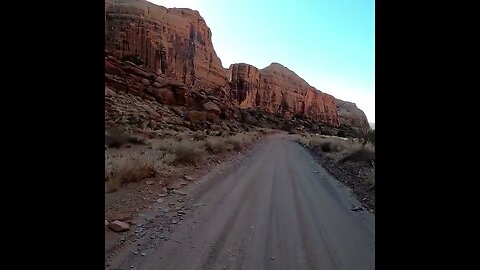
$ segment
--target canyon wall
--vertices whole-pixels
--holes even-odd
[[[127,0],[121,1],[106,0],[106,22],[105,45],[108,51],[119,59],[128,59],[136,56],[141,62],[137,63],[151,69],[157,74],[163,74],[187,85],[194,85],[200,88],[211,88],[226,85],[226,76],[220,60],[214,51],[211,39],[211,31],[198,12],[188,9],[173,8],[169,9],[142,0]]]
[[[316,122],[336,127],[344,125],[364,130],[370,129],[365,114],[352,103],[341,101],[314,88],[292,71],[276,62],[263,69],[242,63],[232,65],[227,69],[223,68],[222,64],[213,47],[211,31],[204,20],[197,11],[180,8],[167,8],[142,0],[125,0],[121,1],[106,0],[105,23],[105,46],[107,51],[118,59],[132,62],[159,75],[174,79],[195,91],[202,90],[208,93],[222,94],[221,99],[228,99],[241,108],[253,108],[260,109],[273,113],[279,113],[287,117],[298,115],[306,116]]]
[[[333,126],[339,126],[338,118],[336,110],[335,98],[333,96],[320,92],[306,82],[291,70],[277,63],[273,63],[264,69],[259,69],[251,65],[241,63],[231,65],[228,73],[228,77],[231,88],[231,97],[237,100],[241,108],[260,108],[273,113],[280,113],[288,117],[296,115],[303,115],[308,117],[317,122]]]

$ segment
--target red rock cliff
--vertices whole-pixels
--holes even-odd
[[[323,93],[311,86],[292,71],[276,62],[261,70],[248,64],[232,64],[229,69],[224,69],[214,50],[211,40],[211,32],[204,20],[196,10],[173,8],[169,9],[141,0],[124,0],[120,2],[106,0],[106,34],[105,45],[107,50],[119,59],[126,58],[140,60],[143,66],[157,74],[171,78],[195,89],[203,88],[208,91],[216,89],[210,93],[222,93],[222,97],[234,101],[242,108],[257,108],[276,113],[281,113],[287,117],[299,114],[306,116],[317,122],[337,126],[344,124],[363,129],[369,127],[364,113],[351,103],[336,100],[333,96]]]
[[[310,85],[291,70],[277,63],[273,63],[269,66],[260,70],[253,66],[241,63],[231,65],[228,75],[231,86],[231,97],[237,99],[241,108],[261,108],[273,113],[281,113],[288,117],[297,114],[304,115],[317,122],[327,124],[334,126],[339,126],[338,117],[336,110],[335,98],[333,96],[320,92]]]
[[[196,10],[173,8],[169,9],[141,0],[125,0],[121,1],[106,0],[106,24],[105,43],[106,49],[118,58],[137,56],[143,62],[143,66],[153,70],[157,74],[162,74],[175,79],[187,85],[194,85],[198,88],[211,88],[225,85],[227,83],[225,73],[220,60],[215,53],[211,40],[211,32],[204,20]]]
[[[336,100],[337,108],[337,112],[339,119],[339,124],[359,128],[363,130],[370,130],[371,128],[365,115],[363,111],[357,108],[356,104],[337,99]]]

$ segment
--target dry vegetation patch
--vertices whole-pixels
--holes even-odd
[[[179,132],[165,132],[163,137],[159,137],[151,139],[145,141],[141,140],[144,145],[140,145],[136,148],[109,149],[106,151],[105,170],[105,180],[109,190],[115,190],[124,184],[138,181],[155,176],[159,172],[163,172],[167,166],[173,167],[180,165],[188,166],[197,164],[205,159],[209,155],[214,155],[221,154],[227,151],[241,151],[245,146],[254,142],[262,135],[257,132],[241,133],[231,136],[209,136],[202,132],[197,132],[188,134]],[[120,133],[114,133],[123,135],[114,135],[113,138],[121,138],[120,146],[129,140],[125,138],[134,138]]]

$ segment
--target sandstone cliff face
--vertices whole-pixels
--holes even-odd
[[[191,110],[203,111],[206,117],[210,119],[218,119],[222,113],[227,117],[230,115],[229,110],[233,105],[226,100],[213,96],[209,95],[203,91],[194,91],[184,84],[174,79],[169,78],[162,74],[158,75],[149,70],[128,62],[123,63],[107,53],[105,60],[105,87],[120,92],[129,93],[147,100],[151,100],[163,104],[177,106],[183,106]],[[104,95],[108,95],[107,89]]]
[[[118,2],[111,0],[106,0],[106,34],[105,43],[106,49],[119,59],[130,56],[138,56],[146,67],[152,70],[157,74],[162,74],[175,79],[185,84],[199,88],[212,88],[226,85],[226,76],[220,60],[215,53],[211,40],[211,32],[204,20],[197,11],[173,8],[169,9],[141,0],[125,0]]]
[[[273,113],[280,113],[288,117],[296,115],[303,115],[308,117],[317,122],[334,126],[339,126],[338,118],[336,110],[335,98],[333,96],[320,92],[306,82],[291,70],[277,63],[273,63],[269,66],[260,70],[253,66],[241,63],[231,65],[228,75],[231,86],[231,97],[237,100],[241,108],[260,108]]]
[[[196,10],[173,8],[169,9],[141,0],[124,0],[120,2],[106,0],[106,35],[105,48],[117,59],[136,56],[143,67],[121,66],[110,58],[106,63],[106,68],[110,68],[110,74],[105,74],[109,83],[121,88],[130,88],[154,97],[159,102],[170,105],[191,106],[199,110],[205,110],[218,114],[219,110],[209,104],[204,105],[206,99],[216,102],[223,112],[226,107],[226,100],[233,102],[239,107],[260,109],[273,113],[280,113],[287,117],[298,115],[306,116],[316,122],[336,127],[345,125],[361,129],[368,129],[368,123],[364,113],[353,104],[336,99],[332,96],[321,92],[311,86],[291,70],[275,62],[262,70],[247,64],[232,64],[229,69],[224,69],[214,50],[211,40],[211,32],[204,20]],[[140,76],[130,77],[130,72],[145,73]],[[198,94],[200,90],[205,90],[203,94]]]
[[[339,120],[339,124],[352,127],[356,127],[362,130],[370,130],[371,128],[363,111],[357,108],[356,104],[337,99],[335,101],[337,105],[337,111]]]

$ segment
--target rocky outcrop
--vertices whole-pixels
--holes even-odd
[[[339,126],[338,116],[336,110],[335,97],[321,92],[314,88],[292,71],[285,67],[277,63],[273,63],[269,66],[261,70],[251,65],[241,63],[231,65],[228,73],[231,89],[231,97],[236,100],[241,108],[259,108],[274,113],[280,113],[288,117],[296,115],[303,115],[308,117],[317,122],[333,126]]]
[[[162,74],[190,86],[195,86],[199,88],[213,88],[227,84],[224,69],[213,48],[211,40],[211,32],[204,20],[196,10],[173,8],[168,9],[142,0],[125,0],[121,1],[106,0],[106,12],[105,17],[106,21],[105,46],[117,59],[134,59],[136,63],[154,71],[157,75]]]
[[[337,112],[340,125],[351,127],[356,127],[362,130],[370,130],[371,128],[367,120],[367,118],[363,111],[358,108],[354,103],[336,99],[335,101],[337,108]]]
[[[122,62],[107,53],[105,60],[105,96],[112,96],[116,94],[112,90],[130,93],[147,100],[153,100],[161,104],[176,106],[183,106],[192,110],[202,111],[206,113],[204,118],[213,119],[217,119],[220,114],[230,115],[229,110],[234,105],[226,100],[215,96],[207,95],[203,90],[194,90],[182,83],[167,77],[162,74],[158,75],[147,69],[138,66],[130,62]]]

